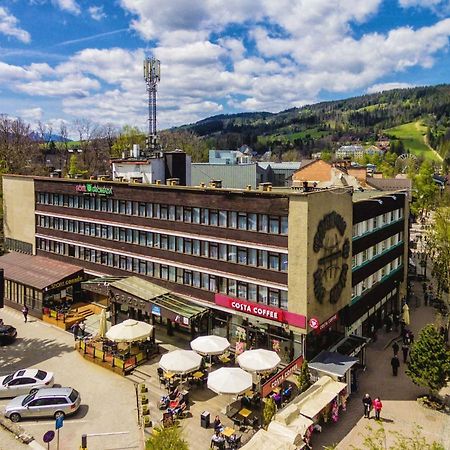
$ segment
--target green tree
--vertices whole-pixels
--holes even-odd
[[[82,173],[82,172],[79,166],[78,159],[77,155],[73,154],[72,154],[70,158],[69,165],[69,169],[68,174],[72,177],[76,175],[77,174]]]
[[[321,159],[326,162],[330,162],[332,158],[332,153],[329,151],[322,151],[321,154]]]
[[[415,384],[429,389],[430,394],[434,395],[443,387],[447,384],[447,378],[450,374],[450,354],[447,349],[443,338],[433,324],[429,324],[422,329],[417,340],[411,345],[410,359],[406,373]]]
[[[146,142],[146,136],[138,127],[134,127],[130,125],[124,125],[111,147],[111,156],[116,157],[121,157],[124,151],[126,157],[130,157],[130,151],[133,147],[133,144],[138,144],[141,148],[145,148]]]
[[[276,410],[276,405],[274,401],[271,397],[269,397],[264,399],[263,418],[264,427],[267,428],[272,419],[275,414]]]
[[[424,161],[421,166],[417,175],[412,174],[413,184],[415,191],[414,200],[411,206],[411,210],[417,215],[425,217],[435,204],[438,196],[439,188],[433,180],[434,169],[429,161]]]
[[[297,377],[297,382],[300,392],[303,392],[308,389],[311,385],[312,384],[310,376],[308,364],[307,360],[303,360],[303,361],[299,375]]]
[[[176,426],[171,427],[156,427],[153,435],[147,440],[146,445],[146,450],[190,450],[186,440],[183,439],[181,435],[181,429]]]

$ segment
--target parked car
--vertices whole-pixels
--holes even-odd
[[[6,376],[0,377],[0,398],[10,398],[26,394],[33,393],[43,387],[52,387],[54,383],[54,377],[52,372],[48,372],[36,369],[22,369]]]
[[[52,417],[57,418],[76,413],[79,407],[81,402],[80,394],[74,389],[67,386],[62,388],[42,388],[31,394],[17,397],[8,403],[3,414],[13,422],[19,422],[22,418],[33,417]]]
[[[17,336],[17,332],[16,328],[10,325],[2,324],[0,324],[0,345],[10,344],[11,343],[15,340]]]

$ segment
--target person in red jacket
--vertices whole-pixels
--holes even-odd
[[[383,406],[381,401],[379,397],[376,397],[373,402],[373,407],[375,411],[375,418],[376,420],[380,420],[380,415],[382,407]]]

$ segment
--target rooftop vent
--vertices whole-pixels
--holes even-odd
[[[170,178],[166,179],[166,184],[169,186],[176,186],[180,184],[180,179],[178,178]]]
[[[259,190],[264,191],[272,191],[272,183],[269,182],[259,183]]]
[[[222,188],[222,180],[211,180],[209,183],[209,187],[216,188]]]

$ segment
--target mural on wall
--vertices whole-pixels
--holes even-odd
[[[325,215],[319,223],[314,237],[313,246],[313,250],[319,257],[316,270],[313,275],[314,279],[314,292],[316,300],[320,303],[328,301],[332,304],[337,303],[346,284],[349,267],[347,263],[350,253],[350,240],[344,236],[347,225],[345,221],[341,215],[334,211]]]

